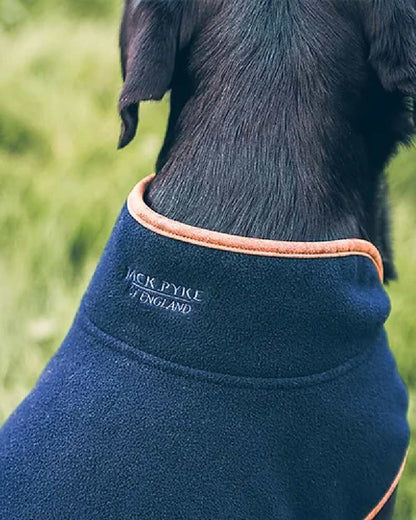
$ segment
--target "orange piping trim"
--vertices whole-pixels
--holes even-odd
[[[382,499],[372,511],[366,516],[364,520],[373,520],[383,508],[391,497],[396,489],[399,483],[401,477],[405,468],[408,452],[407,452],[398,473],[395,478],[389,489],[386,493]]]
[[[374,245],[367,241],[359,239],[345,239],[321,242],[301,242],[279,241],[236,236],[195,227],[170,219],[155,212],[144,203],[144,193],[155,175],[150,175],[138,183],[129,195],[127,203],[129,212],[134,219],[149,230],[166,237],[209,248],[254,255],[277,257],[302,258],[323,258],[342,257],[356,255],[364,256],[373,261],[377,268],[381,281],[383,281],[383,263],[380,253]]]

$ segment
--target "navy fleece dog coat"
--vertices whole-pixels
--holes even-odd
[[[7,421],[0,432],[0,519],[5,520],[335,520],[373,519],[395,490],[402,471],[408,445],[407,394],[386,339],[384,323],[389,313],[389,302],[380,280],[382,265],[376,248],[363,240],[316,243],[289,243],[236,237],[189,227],[156,214],[145,205],[143,194],[149,179],[136,186],[124,207],[67,338],[42,375],[34,390]]]

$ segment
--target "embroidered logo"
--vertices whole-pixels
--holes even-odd
[[[126,275],[125,280],[129,285],[129,296],[134,299],[138,300],[140,304],[155,307],[176,313],[187,315],[191,313],[195,306],[203,302],[203,290],[195,289],[157,278],[129,267]]]

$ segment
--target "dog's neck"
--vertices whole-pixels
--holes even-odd
[[[297,114],[289,98],[285,107],[273,106],[273,99],[269,96],[256,95],[255,103],[243,95],[229,103],[219,103],[215,98],[219,95],[209,92],[197,99],[188,99],[183,106],[174,89],[172,96],[172,109],[166,140],[157,165],[157,175],[147,195],[149,205],[161,214],[191,225],[232,234],[261,238],[304,241],[323,240],[342,238],[371,238],[373,224],[369,221],[376,194],[376,179],[369,175],[366,161],[362,161],[360,136],[354,136],[347,124],[334,111],[332,123],[325,128],[319,118],[314,121],[314,112]],[[347,144],[344,136],[347,131],[350,137]],[[353,172],[350,164],[356,165]]]

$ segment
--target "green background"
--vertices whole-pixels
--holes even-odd
[[[0,421],[4,420],[32,387],[45,364],[62,340],[70,324],[80,299],[126,195],[138,180],[152,171],[166,123],[167,101],[142,106],[140,130],[136,140],[127,150],[116,152],[119,124],[116,108],[120,82],[117,42],[117,32],[121,3],[107,0],[68,0],[60,6],[50,0],[0,0],[0,45],[2,57],[0,85]],[[410,422],[415,430],[416,371],[416,148],[401,151],[388,170],[393,198],[395,244],[400,280],[389,288],[394,310],[388,324],[392,347],[411,395]],[[416,453],[413,449],[401,483],[396,520],[416,519]]]

